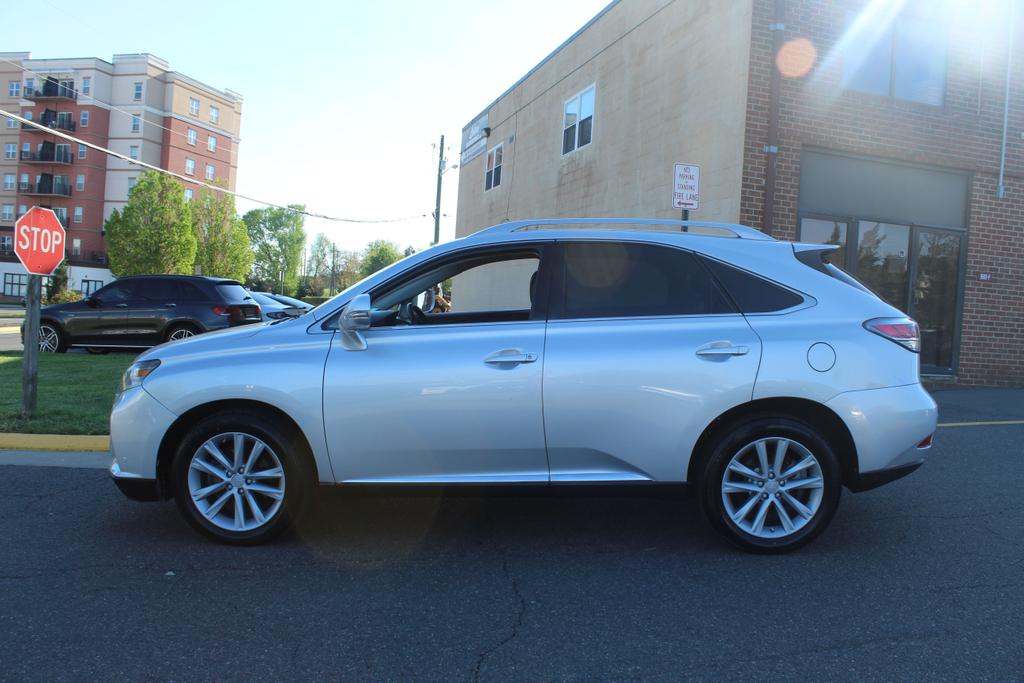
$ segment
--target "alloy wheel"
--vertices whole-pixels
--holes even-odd
[[[196,335],[192,330],[185,328],[180,328],[175,330],[169,335],[168,339],[171,341],[189,338]]]
[[[59,333],[53,326],[44,324],[39,327],[39,351],[42,352],[56,353],[60,347],[60,338]]]
[[[192,456],[187,477],[188,487],[192,502],[199,513],[215,526],[228,531],[240,532],[258,529],[273,519],[282,506],[285,495],[285,472],[279,457],[268,444],[253,435],[240,432],[229,432],[216,435],[204,442]]]
[[[794,440],[782,437],[766,437],[754,441],[740,448],[730,461],[722,478],[721,495],[725,512],[734,525],[744,532],[760,539],[779,539],[796,533],[812,519],[821,505],[824,492],[824,475],[819,461],[808,448]]]

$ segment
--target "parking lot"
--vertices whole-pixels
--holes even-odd
[[[509,490],[404,492],[400,495],[331,491],[297,532],[268,547],[230,548],[205,541],[187,527],[172,504],[134,504],[119,494],[101,469],[0,465],[0,583],[0,678],[16,680],[331,678],[369,680],[651,680],[765,678],[836,680],[911,679],[1012,680],[1024,671],[1020,634],[1024,621],[1024,509],[1020,493],[1022,423],[941,428],[927,465],[910,477],[871,492],[845,496],[832,527],[815,543],[788,557],[763,557],[737,552],[711,533],[679,491],[632,492],[572,488],[527,494]],[[937,392],[943,423],[1021,420],[1024,391],[959,389]]]

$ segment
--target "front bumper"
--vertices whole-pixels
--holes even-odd
[[[109,473],[122,491],[130,498],[138,500],[157,500],[151,496],[160,494],[157,485],[157,459],[162,439],[177,417],[141,387],[135,387],[119,395],[115,401],[110,418],[110,439],[113,458]]]
[[[923,463],[930,446],[918,447],[920,443],[935,432],[937,421],[937,405],[921,384],[841,393],[826,403],[844,422],[853,438],[857,453],[857,472],[847,473],[845,484],[852,490],[857,491],[870,489],[909,474]]]

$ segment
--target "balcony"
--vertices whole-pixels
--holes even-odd
[[[23,94],[23,98],[34,101],[42,101],[65,100],[76,102],[78,94],[73,86],[58,83],[54,81],[47,80],[41,83],[42,89],[35,89],[30,92],[26,90]]]
[[[70,132],[75,132],[76,128],[76,124],[73,120],[57,119],[48,120],[44,118],[38,124],[54,130],[60,130]],[[41,133],[45,132],[35,126],[25,123],[21,123],[21,130],[28,132],[37,132]]]
[[[19,183],[18,193],[24,195],[47,196],[57,196],[70,197],[72,194],[72,188],[70,184],[64,183],[55,183],[49,180],[44,179],[36,183]]]
[[[69,150],[53,150],[45,151],[31,152],[22,151],[20,154],[20,160],[25,163],[32,164],[61,164],[68,165],[72,164],[74,158]]]

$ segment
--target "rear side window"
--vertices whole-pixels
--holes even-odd
[[[149,279],[137,281],[135,298],[156,302],[169,302],[177,299],[177,290],[175,280],[163,279]]]
[[[203,292],[203,290],[192,282],[180,281],[178,285],[180,296],[183,301],[205,301],[209,299],[209,295]]]
[[[791,291],[762,278],[710,259],[704,259],[704,261],[744,314],[773,312],[795,307],[803,302],[803,297]]]
[[[216,289],[221,298],[227,302],[240,303],[248,298],[251,300],[247,291],[241,285],[229,283],[230,284],[220,284],[216,285]]]
[[[627,317],[701,315],[734,312],[730,304],[697,258],[688,252],[662,246],[611,242],[564,243],[562,318]]]

